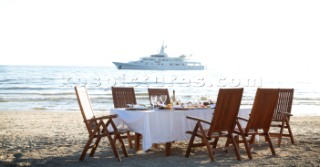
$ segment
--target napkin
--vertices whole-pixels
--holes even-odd
[[[180,105],[175,105],[171,108],[176,109],[184,108]]]

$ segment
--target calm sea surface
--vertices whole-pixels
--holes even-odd
[[[119,70],[114,67],[90,67],[68,66],[0,66],[0,110],[4,111],[17,110],[46,110],[50,111],[55,110],[70,111],[79,110],[79,108],[74,90],[74,85],[86,85],[90,97],[95,110],[104,111],[113,107],[111,91],[111,86],[131,86],[135,87],[136,94],[138,103],[148,104],[147,91],[147,87],[164,87],[170,89],[170,95],[175,89],[177,98],[182,101],[189,102],[201,101],[205,97],[215,101],[219,88],[224,87],[244,87],[243,105],[250,105],[252,104],[257,87],[288,88],[295,88],[294,101],[294,106],[300,106],[299,112],[305,112],[301,106],[305,106],[309,108],[318,109],[320,105],[320,99],[319,82],[313,79],[313,76],[304,76],[288,75],[284,73],[257,72],[246,70],[213,69],[201,71],[175,71]]]

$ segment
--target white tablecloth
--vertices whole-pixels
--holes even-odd
[[[136,110],[114,109],[110,109],[111,114],[118,114],[119,118],[115,120],[116,125],[120,125],[122,121],[126,125],[133,131],[142,134],[142,149],[145,151],[151,148],[153,143],[162,143],[176,141],[182,141],[189,140],[190,135],[185,132],[193,129],[196,122],[185,118],[186,116],[190,116],[206,120],[210,122],[212,118],[213,109],[204,109],[182,110]],[[246,109],[241,109],[238,115],[245,118],[249,118],[248,117],[250,110]]]

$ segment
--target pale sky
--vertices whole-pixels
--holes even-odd
[[[313,59],[320,57],[320,0],[270,0],[266,1],[248,0],[243,1],[239,0],[222,1],[206,0],[120,0],[113,1],[53,0],[0,0],[0,65],[101,65],[112,66],[111,61],[123,61],[136,60],[140,57],[147,56],[158,52],[163,41],[167,46],[167,52],[169,56],[178,56],[182,54],[191,55],[195,59],[200,60],[208,66],[221,66],[238,65],[269,68],[269,63],[273,66],[316,70],[319,63]]]

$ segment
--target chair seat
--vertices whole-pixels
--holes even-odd
[[[282,128],[280,127],[287,128],[289,127],[285,125],[282,126],[282,123],[278,122],[280,123],[273,123],[269,126],[273,127],[277,127]]]
[[[223,137],[224,137],[228,135],[228,132],[224,131],[221,132],[215,132],[213,133],[209,136],[206,135],[207,138]],[[209,130],[210,129],[204,129],[205,134],[208,134]],[[197,136],[201,136],[203,135],[199,132],[197,132],[196,134]],[[191,134],[193,134],[193,131],[186,131],[186,133]]]
[[[254,135],[263,134],[258,131],[253,130],[255,129],[250,129],[246,134],[247,135]],[[239,134],[241,134],[240,129],[236,128],[235,127],[234,133]],[[246,129],[244,128],[242,128],[242,130],[244,133]]]
[[[120,134],[125,134],[130,130],[126,129],[118,129],[117,133]],[[115,133],[115,131],[108,131],[109,134],[114,135]],[[105,132],[103,131],[105,130],[101,130],[101,133]]]

